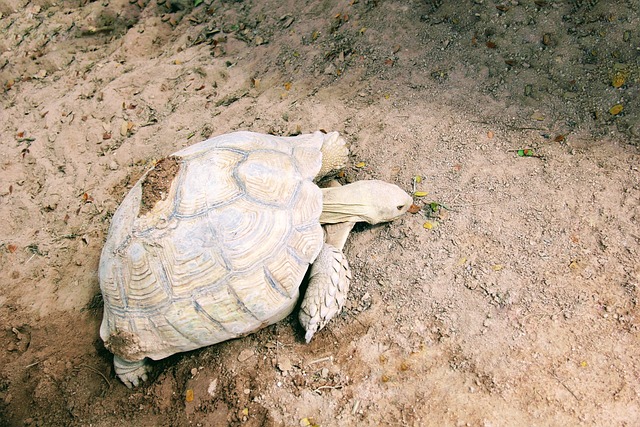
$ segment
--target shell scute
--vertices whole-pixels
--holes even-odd
[[[179,189],[175,201],[175,214],[182,217],[198,216],[209,211],[217,206],[230,203],[242,194],[242,188],[232,174],[234,168],[240,160],[244,158],[244,154],[222,149],[213,149],[207,156],[203,156],[187,161],[183,159],[183,166],[177,178],[179,181],[178,185]]]
[[[274,323],[290,313],[296,301],[286,294],[280,284],[271,282],[261,269],[253,271],[248,275],[237,275],[230,277],[228,285],[231,291],[241,305],[259,321],[260,325],[266,325]],[[284,316],[280,317],[284,311]]]
[[[264,259],[279,249],[290,234],[291,227],[290,212],[284,209],[266,209],[247,200],[239,200],[235,203],[210,212],[207,217],[217,239],[217,244],[222,254],[228,261],[228,267],[234,271],[245,271],[253,267],[258,260]]]
[[[238,299],[228,285],[224,284],[217,292],[204,293],[197,296],[194,300],[211,323],[219,324],[224,331],[224,335],[217,337],[215,341],[209,344],[215,343],[243,335],[260,327],[261,323],[255,316],[243,307],[243,304],[238,304]]]
[[[256,151],[248,154],[247,158],[237,168],[237,178],[244,186],[248,197],[259,203],[276,207],[288,207],[295,194],[298,186],[302,179],[289,155],[275,151]]]
[[[298,286],[304,277],[308,266],[308,262],[302,261],[299,257],[292,254],[288,251],[284,252],[280,252],[269,260],[265,267],[265,274],[269,279],[277,284],[290,298],[297,299],[298,293]]]

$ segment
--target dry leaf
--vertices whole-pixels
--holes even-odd
[[[285,82],[283,85],[284,89],[288,91],[291,89],[292,85],[292,83],[290,82]]]
[[[490,139],[494,138],[495,135],[494,132],[490,131],[487,132],[487,137]]]
[[[366,163],[362,161],[360,162],[359,162],[354,166],[357,168],[364,168],[366,165]]]
[[[618,88],[624,85],[625,81],[625,73],[619,71],[617,72],[616,72],[612,79],[612,86],[616,88]]]
[[[429,230],[433,228],[433,224],[430,222],[428,221],[423,224],[423,226],[424,228]]]
[[[415,204],[413,204],[409,207],[408,212],[412,214],[416,214],[416,213],[420,212],[421,208],[421,207]]]
[[[416,197],[424,197],[429,193],[422,191],[417,191],[412,194]]]
[[[320,425],[314,422],[315,421],[311,418],[305,417],[301,419],[299,425],[302,427],[320,427]]]
[[[609,113],[612,115],[617,115],[623,111],[623,105],[621,104],[617,104],[610,108]]]
[[[557,135],[554,139],[555,142],[561,142],[565,140],[565,136],[561,134]]]
[[[187,389],[185,398],[186,402],[192,402],[194,399],[194,393],[192,389]]]
[[[499,271],[503,269],[503,265],[500,264],[496,264],[491,267],[493,271]]]
[[[13,244],[8,244],[7,247],[8,252],[10,253],[14,253],[17,249],[17,245]]]
[[[491,41],[487,41],[486,44],[487,47],[493,49],[497,48],[497,47],[496,43],[495,43]]]

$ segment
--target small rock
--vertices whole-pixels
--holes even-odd
[[[329,369],[325,367],[321,371],[321,377],[323,378],[327,378],[329,371]]]
[[[337,69],[334,64],[329,64],[324,70],[324,74],[327,75],[335,75],[337,71]]]
[[[254,351],[251,349],[243,349],[238,356],[238,361],[243,362],[247,360],[253,356],[254,355]]]
[[[119,166],[116,161],[111,161],[109,165],[109,169],[114,171],[118,169],[119,167]]]
[[[198,369],[196,368],[192,368],[190,372],[191,372],[192,377],[195,377],[197,375],[198,371]]]
[[[217,388],[217,379],[214,378],[210,383],[208,387],[207,391],[210,396],[215,397],[215,393]]]
[[[279,363],[278,364],[278,368],[283,372],[287,372],[291,370],[292,369],[292,365],[291,361],[287,358],[281,358]]]

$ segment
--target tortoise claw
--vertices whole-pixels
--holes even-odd
[[[125,385],[130,389],[139,385],[148,379],[147,373],[150,372],[150,366],[147,364],[145,359],[138,361],[131,362],[123,359],[117,356],[114,356],[114,366],[116,374]]]

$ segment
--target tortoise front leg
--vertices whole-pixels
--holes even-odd
[[[326,326],[329,320],[341,312],[347,298],[351,277],[351,272],[347,261],[342,251],[329,244],[325,243],[320,253],[311,267],[309,283],[300,308],[299,320],[306,332],[305,337],[306,343],[310,342],[314,334]]]

